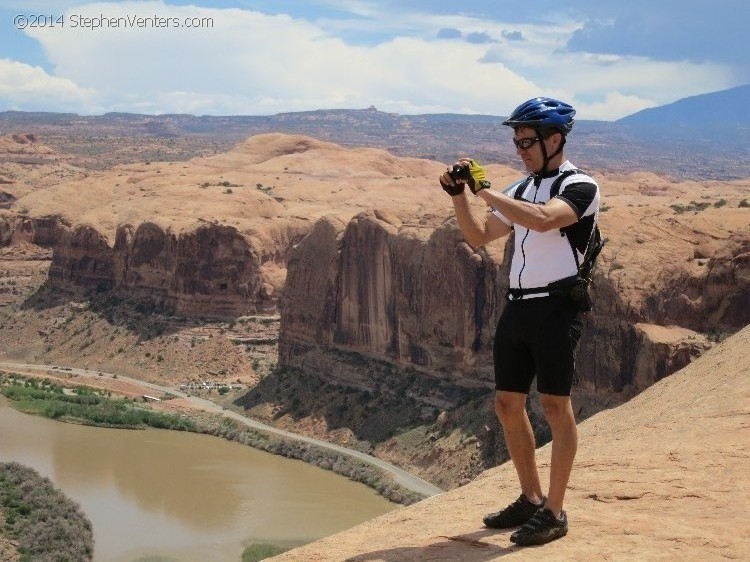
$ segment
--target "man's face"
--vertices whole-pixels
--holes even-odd
[[[543,168],[544,162],[544,156],[541,145],[544,141],[547,150],[547,154],[552,154],[556,151],[552,147],[553,139],[559,135],[554,134],[545,139],[538,135],[536,131],[530,128],[523,127],[515,129],[514,138],[517,153],[521,158],[527,171],[531,173],[537,173]],[[524,148],[528,143],[533,143],[529,146]]]

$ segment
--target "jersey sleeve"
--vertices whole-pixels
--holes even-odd
[[[591,213],[587,213],[596,199],[598,191],[598,187],[595,183],[581,182],[577,182],[566,185],[556,197],[566,202],[575,211],[578,218]]]

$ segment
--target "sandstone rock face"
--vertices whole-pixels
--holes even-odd
[[[66,230],[62,235],[56,246],[49,276],[52,283],[60,283],[106,290],[114,287],[114,266],[112,253],[106,239],[98,231],[91,227],[82,225],[72,230]]]
[[[583,383],[593,387],[631,392],[642,389],[684,365],[711,344],[707,340],[735,332],[750,323],[750,287],[746,254],[750,245],[750,230],[745,209],[726,209],[723,219],[719,212],[706,211],[678,217],[657,207],[640,213],[627,206],[602,214],[603,229],[610,239],[601,257],[601,263],[595,275],[595,308],[589,315],[579,351],[579,369]],[[647,368],[643,362],[646,355],[653,356],[652,366]],[[676,327],[671,335],[665,332],[665,327]]]
[[[352,352],[469,387],[492,385],[491,348],[496,323],[504,303],[508,265],[502,240],[476,252],[465,243],[451,219],[451,203],[434,182],[445,166],[437,162],[397,157],[382,150],[345,148],[299,135],[268,134],[250,138],[226,154],[183,162],[126,165],[26,194],[0,215],[0,244],[24,240],[55,247],[49,281],[57,285],[120,291],[174,313],[191,316],[230,317],[275,309],[284,288],[282,333],[280,343],[281,362],[349,377],[351,384],[362,385],[356,366],[339,360],[333,351]],[[578,360],[581,383],[595,389],[625,391],[653,382],[684,363],[707,344],[700,334],[718,338],[750,323],[750,209],[737,207],[750,193],[749,182],[674,183],[652,174],[600,175],[605,210],[600,218],[608,242],[595,275],[595,309],[588,315]],[[676,326],[697,332],[689,345],[670,337],[651,340],[655,332],[635,325]],[[497,186],[519,177],[518,171],[495,165],[486,168]],[[13,146],[33,146],[33,139],[11,140]],[[485,212],[483,203],[473,200],[477,212]],[[645,367],[645,356],[653,357],[653,368]]]
[[[703,336],[688,329],[676,327],[666,327],[636,323],[626,335],[624,349],[629,354],[622,358],[623,369],[620,374],[624,377],[630,372],[631,378],[621,381],[624,387],[628,387],[635,393],[641,392],[657,381],[686,366],[712,346]],[[624,366],[630,366],[630,370],[625,369]]]
[[[353,361],[334,358],[336,350],[353,351],[372,358],[414,368],[429,376],[450,380],[462,386],[492,385],[492,346],[495,327],[505,302],[509,264],[502,242],[476,252],[463,241],[455,223],[433,224],[421,217],[409,217],[405,210],[398,219],[375,211],[358,215],[347,224],[323,219],[297,247],[290,262],[284,296],[280,346],[280,364],[328,373],[358,387],[367,376]],[[604,200],[621,203],[601,215],[602,229],[609,239],[596,270],[594,289],[595,309],[587,315],[578,360],[579,384],[595,391],[636,393],[687,364],[711,345],[707,336],[735,332],[750,322],[750,289],[748,265],[750,234],[748,209],[714,209],[678,216],[661,200],[644,209],[633,206],[633,185]],[[743,184],[723,186],[738,199],[749,189]],[[683,185],[672,186],[678,193]]]
[[[7,246],[11,241],[14,234],[17,221],[16,215],[0,211],[0,246]]]
[[[51,284],[63,287],[75,286],[99,290],[114,290],[154,305],[157,309],[183,316],[233,318],[245,314],[276,310],[278,295],[274,286],[267,283],[262,270],[278,262],[284,267],[283,255],[278,252],[264,253],[234,228],[220,225],[207,225],[190,232],[176,234],[153,223],[143,223],[136,228],[126,225],[118,228],[113,248],[97,230],[84,226],[65,231],[57,241],[49,275]]]
[[[0,158],[11,155],[21,155],[50,156],[55,154],[53,150],[39,142],[33,133],[14,133],[9,135],[0,136]]]
[[[478,255],[464,242],[454,223],[442,224],[438,221],[400,220],[377,211],[360,214],[345,226],[340,221],[322,219],[295,250],[290,260],[282,312],[280,360],[283,364],[313,368],[329,361],[320,357],[332,348],[362,352],[368,356],[418,370],[468,386],[486,383],[491,379],[491,365],[485,350],[492,345],[493,331],[507,286],[506,264],[496,262],[486,251]],[[335,371],[348,374],[350,384],[356,367],[350,366]]]
[[[397,158],[382,150],[362,149],[349,150],[304,136],[271,134],[250,138],[227,154],[190,161],[123,166],[30,193],[12,204],[16,215],[0,224],[0,241],[25,240],[55,247],[49,279],[53,285],[115,291],[151,304],[164,311],[187,316],[233,318],[246,314],[276,311],[286,275],[286,264],[291,248],[307,234],[317,218],[331,212],[346,219],[378,202],[382,207],[417,206],[420,199],[429,201],[422,209],[433,207],[426,194],[435,192],[434,181],[443,165],[425,160]]]
[[[62,233],[63,223],[56,217],[30,217],[10,212],[0,211],[0,247],[25,242],[48,248],[53,246]]]
[[[0,209],[9,209],[16,200],[16,197],[13,195],[4,191],[0,191]],[[1,177],[0,178],[0,184],[5,183]]]

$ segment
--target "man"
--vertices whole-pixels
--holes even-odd
[[[577,430],[570,398],[574,369],[575,350],[581,334],[581,306],[563,290],[551,288],[576,279],[587,249],[593,239],[599,207],[599,188],[593,180],[575,168],[565,157],[563,149],[574,122],[575,110],[568,104],[549,98],[534,98],[519,106],[503,124],[513,128],[515,146],[530,176],[502,193],[491,189],[481,167],[472,160],[462,159],[440,178],[441,187],[451,195],[459,226],[467,241],[476,249],[515,230],[515,242],[511,265],[508,302],[498,323],[493,350],[496,387],[495,410],[503,429],[507,447],[519,479],[521,496],[505,508],[484,517],[484,525],[494,528],[520,527],[509,538],[518,545],[543,544],[567,535],[568,525],[563,502],[577,447]],[[524,406],[535,375],[544,413],[552,432],[552,453],[548,494],[543,494],[535,460],[535,438]],[[466,186],[490,207],[482,217],[472,211]]]

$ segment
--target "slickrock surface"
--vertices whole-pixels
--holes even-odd
[[[348,218],[360,211],[371,208],[449,209],[448,199],[436,185],[437,177],[445,168],[441,163],[411,158],[398,158],[381,149],[350,149],[299,135],[268,134],[251,137],[226,153],[208,158],[196,158],[186,162],[159,162],[123,165],[78,181],[63,183],[29,196],[23,201],[32,217],[59,216],[69,225],[88,225],[111,245],[115,243],[118,229],[125,225],[139,226],[146,223],[177,234],[216,224],[231,228],[253,239],[255,245],[279,250],[279,231],[290,225],[304,226],[304,232],[320,216],[334,212]],[[500,167],[501,173],[512,174],[510,169]]]
[[[40,156],[54,156],[54,151],[50,148],[39,142],[35,135],[28,134],[17,133],[3,136],[0,136],[0,156],[13,155],[20,155],[29,156],[33,155]]]
[[[510,531],[485,530],[481,522],[482,515],[512,502],[518,494],[514,469],[510,463],[487,471],[470,484],[398,510],[354,528],[276,557],[277,561],[452,561],[479,562],[502,559],[545,560],[746,560],[750,558],[750,527],[747,516],[750,494],[747,468],[750,455],[750,353],[750,325],[731,337],[676,374],[662,380],[626,404],[590,418],[580,425],[580,444],[566,502],[570,526],[568,537],[541,547],[519,548],[509,542]],[[551,449],[549,445],[537,451],[543,480],[547,479]]]

